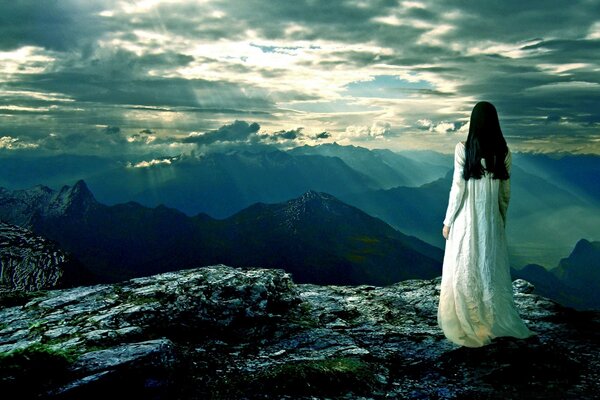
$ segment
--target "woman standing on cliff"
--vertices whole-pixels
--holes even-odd
[[[438,323],[447,338],[457,344],[469,347],[480,347],[490,343],[493,338],[503,336],[525,338],[535,334],[529,330],[520,317],[514,304],[505,230],[507,210],[510,194],[510,183],[511,153],[503,136],[495,107],[490,102],[478,102],[471,113],[469,132],[466,143],[460,142],[455,146],[453,179],[442,233],[446,241],[438,314]]]

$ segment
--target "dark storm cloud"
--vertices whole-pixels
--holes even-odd
[[[291,24],[307,25],[308,29],[304,31],[291,34],[291,38],[308,40],[323,39],[339,40],[343,42],[351,41],[363,32],[360,42],[367,41],[376,34],[369,32],[370,19],[390,10],[398,3],[394,0],[378,0],[363,2],[362,6],[355,1],[329,1],[323,2],[310,0],[266,2],[262,0],[251,0],[240,2],[234,2],[223,0],[218,2],[220,8],[233,19],[243,21],[249,26],[261,32],[264,37],[270,39],[278,39],[286,36],[286,28]]]
[[[349,123],[343,111],[317,115],[300,110],[311,101],[324,105],[353,103],[354,98],[343,91],[348,82],[332,82],[329,94],[293,81],[290,77],[321,77],[327,72],[367,80],[388,70],[391,76],[402,70],[431,81],[431,87],[396,90],[388,103],[381,101],[376,106],[392,118],[392,126],[412,126],[418,132],[417,120],[424,119],[447,124],[463,123],[475,100],[490,100],[498,107],[504,131],[516,136],[533,137],[554,134],[588,136],[600,121],[598,93],[600,82],[600,1],[462,1],[331,0],[268,1],[264,0],[144,3],[91,0],[36,1],[24,0],[3,3],[0,23],[0,70],[3,74],[3,92],[0,96],[0,114],[6,116],[0,134],[40,142],[39,148],[87,143],[100,149],[104,140],[109,148],[131,136],[131,147],[149,143],[141,138],[159,132],[153,144],[199,131],[177,143],[206,145],[231,142],[291,142],[303,139],[322,140],[334,137],[350,125],[372,126],[374,119]],[[305,125],[294,112],[327,124],[328,131],[312,135],[280,127]],[[242,121],[222,125],[237,118],[279,123],[272,133],[258,134],[259,126]],[[426,100],[445,102],[444,112],[425,109]],[[121,131],[102,135],[104,127],[119,127]],[[233,43],[226,54],[214,54],[229,42]],[[285,56],[299,52],[294,61],[285,60]],[[22,51],[23,56],[1,52]],[[403,99],[403,104],[393,103],[394,97]],[[369,108],[363,102],[354,107]],[[349,96],[340,101],[335,95]]]
[[[552,114],[547,116],[546,121],[548,123],[555,123],[560,121],[561,120],[561,116],[556,114]]]
[[[121,131],[120,127],[114,126],[107,126],[104,130],[104,131],[106,134],[111,135],[120,134],[121,132]]]
[[[106,21],[97,14],[107,7],[111,7],[113,2],[92,0],[88,1],[65,0],[57,1],[20,0],[16,1],[6,1],[2,3],[2,10],[0,14],[0,49],[9,50],[28,45],[42,47],[47,49],[60,51],[79,50],[93,43],[98,36],[107,29]]]
[[[248,93],[239,84],[227,82],[218,82],[196,79],[150,77],[146,71],[153,66],[173,66],[173,60],[183,61],[181,65],[187,64],[188,58],[172,54],[145,56],[137,56],[131,52],[122,49],[101,54],[101,58],[94,58],[79,60],[70,68],[62,68],[58,71],[35,74],[23,77],[18,81],[9,83],[7,87],[15,89],[31,89],[61,93],[73,99],[84,102],[111,104],[157,106],[219,107],[221,106],[234,108],[252,103],[255,108],[268,108],[271,104],[260,92]]]
[[[236,120],[231,124],[222,126],[218,129],[201,133],[192,133],[187,137],[181,140],[182,143],[193,143],[201,145],[207,145],[216,142],[230,142],[247,141],[252,136],[256,134],[260,128],[260,125],[256,123],[249,124],[248,122]]]
[[[300,127],[288,130],[281,130],[268,133],[259,133],[260,127],[259,123],[236,120],[233,123],[224,125],[217,129],[204,132],[194,132],[183,138],[176,138],[166,139],[166,141],[175,141],[180,143],[195,144],[204,151],[219,151],[237,149],[241,147],[252,147],[255,149],[268,149],[274,147],[288,147],[304,141],[308,139],[313,140],[327,139],[331,136],[328,132],[322,132],[315,135],[309,135],[304,132],[304,128]]]
[[[76,133],[54,133],[38,139],[35,143],[39,151],[60,151],[62,152],[66,150],[82,154],[101,154],[112,153],[117,154],[130,152],[133,146],[127,142],[126,138],[122,135],[118,127],[109,127],[105,128],[98,128]]]
[[[303,129],[304,128],[300,127],[292,130],[283,130],[275,132],[271,134],[263,135],[261,136],[266,140],[274,141],[285,140],[294,140],[304,136]]]
[[[170,2],[158,3],[150,10],[140,10],[136,13],[118,13],[109,19],[116,25],[127,27],[130,31],[142,29],[154,31],[167,32],[173,34],[212,41],[229,38],[245,39],[245,31],[252,26],[246,17],[235,20],[225,20],[211,15],[211,10],[218,10],[229,7],[243,6],[245,2],[214,1],[208,4],[203,2],[189,1],[187,2]],[[267,11],[265,6],[261,11]],[[140,14],[147,14],[140,18]],[[258,12],[255,8],[254,13]]]
[[[597,18],[600,13],[600,2],[581,0],[575,1],[553,0],[545,0],[523,1],[517,0],[474,2],[456,0],[441,2],[429,2],[434,8],[438,8],[439,12],[457,10],[460,14],[454,33],[448,36],[462,40],[475,39],[479,40],[486,39],[516,42],[523,40],[530,40],[541,36],[554,38],[569,36],[585,36],[588,28]]]
[[[325,131],[319,133],[314,136],[314,139],[319,140],[323,139],[327,139],[331,137],[331,135],[329,132]]]

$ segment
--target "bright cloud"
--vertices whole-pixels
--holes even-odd
[[[21,149],[29,149],[36,148],[39,146],[34,143],[27,143],[22,141],[18,138],[13,137],[9,136],[0,137],[0,149],[14,150]]]
[[[133,168],[146,168],[158,165],[171,165],[172,161],[169,159],[154,159],[147,161],[143,161],[135,163],[130,163],[129,162],[128,167]]]

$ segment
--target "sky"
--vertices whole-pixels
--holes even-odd
[[[282,148],[331,142],[397,150],[429,149],[451,154],[457,141],[467,138],[469,114],[477,101],[486,100],[496,104],[505,138],[513,151],[535,152],[600,153],[600,0],[505,0],[501,1],[275,0],[120,1],[106,0],[22,0],[2,3],[0,17],[0,154],[179,154],[249,146],[277,146]]]

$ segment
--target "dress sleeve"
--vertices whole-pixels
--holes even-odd
[[[465,157],[464,146],[460,142],[455,146],[454,163],[454,169],[452,183],[449,196],[448,206],[445,218],[443,222],[444,225],[449,226],[452,224],[457,214],[462,202],[462,200],[465,190],[466,183],[462,175],[465,161]]]
[[[510,196],[510,178],[505,180],[500,180],[499,187],[499,197],[498,195],[500,213],[505,227],[506,225],[506,218],[507,212]],[[505,159],[505,163],[507,170],[510,174],[512,162],[512,156],[509,148]]]

